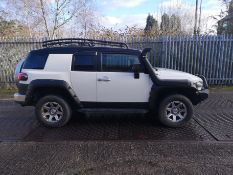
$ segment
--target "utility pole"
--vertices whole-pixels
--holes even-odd
[[[198,0],[196,0],[196,4],[195,17],[194,31],[194,35],[198,34],[197,33],[197,28],[198,14],[198,3],[199,5]]]
[[[201,31],[201,23],[202,9],[202,0],[200,0],[200,11],[199,18],[198,27],[197,34],[199,35]]]

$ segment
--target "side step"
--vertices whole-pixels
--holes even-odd
[[[120,109],[108,108],[85,108],[83,109],[78,110],[79,112],[84,113],[112,113],[117,114],[115,113],[122,114],[122,113],[129,114],[145,114],[149,111],[145,109],[127,109],[121,108],[123,109],[118,108]]]

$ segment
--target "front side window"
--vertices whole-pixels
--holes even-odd
[[[74,63],[73,70],[76,71],[95,71],[96,67],[96,55],[92,54],[78,54],[74,56]]]
[[[138,64],[139,64],[139,59],[137,55],[118,54],[102,54],[102,71],[111,72],[132,72],[133,65]]]

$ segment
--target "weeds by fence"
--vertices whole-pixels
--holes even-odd
[[[195,74],[200,74],[205,76],[210,84],[215,85],[233,85],[233,36],[227,35],[222,36],[179,36],[175,37],[169,36],[165,36],[157,38],[136,38],[138,37],[131,38],[127,37],[117,38],[111,38],[111,40],[126,42],[131,48],[135,48],[142,49],[148,47],[153,48],[149,56],[150,61],[154,66],[179,70]],[[21,59],[26,57],[27,53],[31,50],[42,48],[42,42],[44,39],[17,38],[13,39],[0,39],[0,86],[15,86],[15,79],[14,72],[17,62]]]

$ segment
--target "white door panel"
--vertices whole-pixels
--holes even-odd
[[[122,72],[97,72],[97,101],[100,102],[148,102],[150,90],[151,90],[152,83],[150,79],[148,74],[140,73],[140,77],[139,79],[135,79],[134,77],[134,73]]]
[[[71,81],[72,87],[78,97],[80,101],[89,102],[96,102],[97,98],[96,97],[96,72],[92,72],[76,71],[71,71]]]

